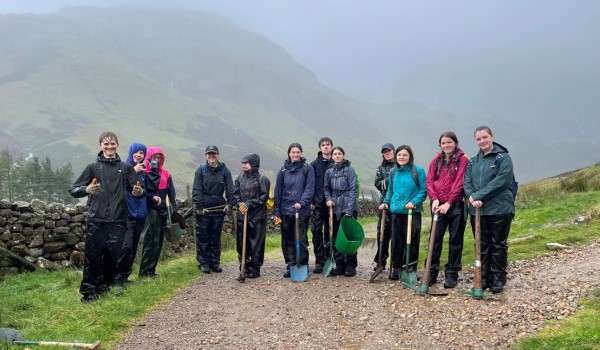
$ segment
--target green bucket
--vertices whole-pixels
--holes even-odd
[[[365,239],[364,230],[360,223],[355,219],[351,217],[345,217],[341,219],[335,244],[336,249],[341,253],[345,255],[351,255],[357,252],[358,249]]]

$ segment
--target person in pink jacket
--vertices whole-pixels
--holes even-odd
[[[468,163],[468,158],[458,146],[458,140],[454,131],[443,132],[439,139],[440,152],[433,158],[429,166],[426,182],[427,193],[431,201],[432,218],[434,213],[438,213],[438,220],[436,231],[430,234],[436,234],[430,273],[430,285],[436,283],[439,271],[440,259],[445,231],[449,229],[449,244],[448,261],[445,266],[445,273],[444,288],[454,288],[457,284],[458,274],[462,267],[462,256],[464,232],[466,223],[466,214],[463,191],[464,174]]]

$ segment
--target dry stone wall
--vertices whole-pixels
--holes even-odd
[[[40,268],[48,269],[81,268],[83,263],[85,243],[87,208],[86,204],[67,205],[56,203],[47,204],[39,200],[34,200],[30,202],[11,202],[0,200],[0,247],[24,259]],[[195,249],[195,221],[193,215],[188,221],[188,226],[179,245],[174,247],[168,243],[164,245],[169,247],[175,252],[181,252],[187,249]],[[22,263],[4,254],[0,254],[0,275],[15,274],[26,270]],[[359,204],[359,217],[376,215],[377,202],[367,199],[360,199]],[[222,234],[231,241],[234,236],[233,214],[226,215]],[[268,232],[280,233],[279,228],[275,227],[272,220],[268,220]],[[185,202],[178,202],[178,210],[183,214],[189,207]]]

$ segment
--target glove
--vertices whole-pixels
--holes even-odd
[[[92,183],[86,187],[86,193],[96,196],[100,194],[101,190],[101,186],[97,181],[95,178],[92,181]]]
[[[280,225],[282,223],[282,219],[280,217],[276,216],[275,217],[274,224],[276,225]]]
[[[131,192],[134,197],[139,197],[143,195],[143,191],[141,187],[139,180],[133,188],[132,192]]]
[[[247,205],[243,202],[239,204],[239,210],[244,216],[247,213],[248,209]]]

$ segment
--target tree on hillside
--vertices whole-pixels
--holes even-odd
[[[3,150],[0,154],[0,197],[9,199],[9,201],[20,200],[29,201],[35,198],[48,202],[76,203],[76,200],[68,192],[69,187],[71,186],[73,175],[72,167],[70,163],[62,167],[58,167],[53,172],[51,161],[48,157],[40,163],[38,156],[32,156],[27,159],[20,157],[14,159],[8,150]]]
[[[0,152],[0,198],[7,196],[8,200],[12,202],[13,198],[13,194],[11,184],[11,174],[13,161],[12,156],[7,147]]]

